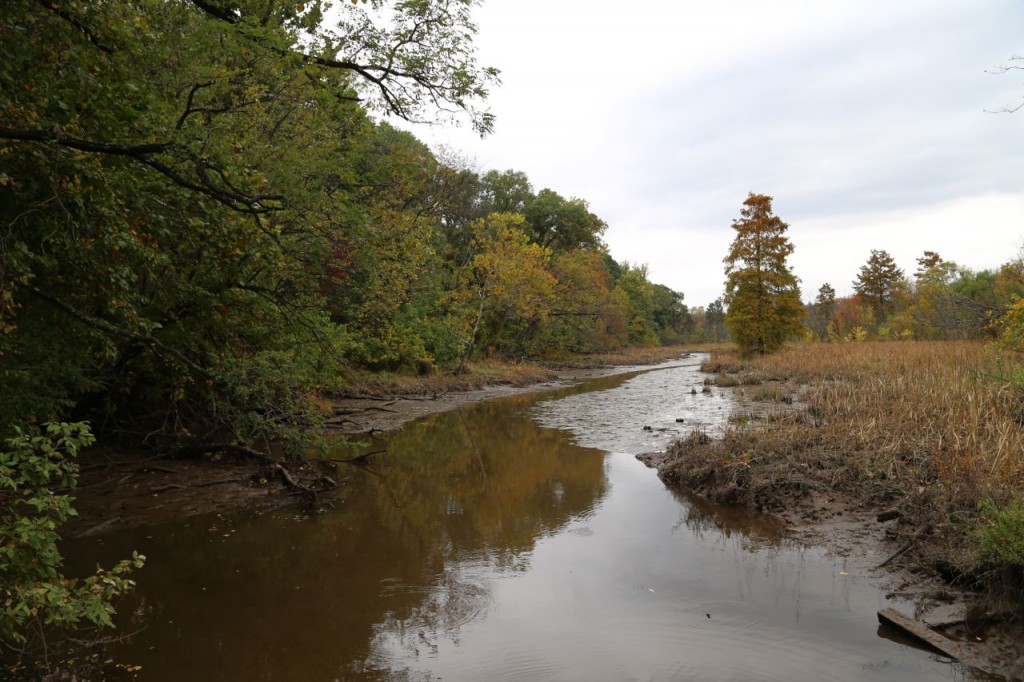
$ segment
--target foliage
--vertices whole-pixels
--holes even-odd
[[[86,424],[48,423],[41,429],[17,430],[0,453],[0,560],[4,567],[4,579],[0,587],[0,641],[13,648],[31,653],[46,642],[37,640],[49,629],[70,629],[85,624],[97,627],[112,627],[113,601],[131,589],[135,583],[128,577],[133,570],[142,567],[145,557],[137,554],[107,570],[101,569],[83,580],[68,578],[61,573],[63,559],[57,547],[59,525],[75,514],[69,495],[55,492],[55,488],[68,489],[76,484],[79,468],[75,460],[79,449],[92,443],[93,437]]]
[[[1000,345],[1006,348],[1020,353],[1024,351],[1024,299],[1018,299],[1010,306],[1008,311],[998,320],[1003,331],[1000,340]]]
[[[1014,497],[1007,506],[999,507],[992,499],[983,499],[978,504],[980,512],[975,533],[978,546],[984,560],[1024,567],[1024,497]]]
[[[794,249],[785,234],[789,226],[772,213],[771,196],[752,194],[745,200],[740,219],[734,220],[732,227],[737,232],[726,259],[726,301],[728,308],[726,322],[732,337],[745,355],[770,353],[778,349],[785,340],[799,333],[805,313],[800,301],[798,280],[785,262]]]
[[[461,334],[465,349],[460,365],[461,369],[479,343],[496,351],[506,339],[514,344],[505,348],[506,352],[521,352],[523,336],[513,342],[517,335],[505,336],[504,332],[508,327],[528,330],[538,325],[548,316],[553,296],[555,280],[545,267],[551,252],[530,241],[524,229],[525,220],[522,215],[496,213],[472,223],[474,256],[463,274],[466,284],[452,295],[459,313]]]
[[[431,109],[467,112],[479,130],[489,129],[490,117],[475,108],[497,73],[474,65],[469,0],[335,5],[336,29],[324,26],[330,3],[203,2],[65,3],[60,6],[17,0],[0,17],[0,35],[9,49],[0,72],[0,220],[6,227],[0,259],[0,328],[0,376],[6,389],[0,397],[1,433],[23,419],[47,420],[74,412],[148,432],[160,424],[182,424],[175,438],[202,420],[205,433],[227,430],[243,441],[286,424],[309,424],[306,396],[332,377],[345,354],[375,362],[425,355],[421,342],[396,350],[419,270],[433,254],[410,196],[421,202],[435,164],[427,149],[404,133],[370,123],[365,107],[412,119]],[[322,315],[325,294],[344,311],[333,322]],[[352,292],[373,297],[365,306]]]
[[[146,0],[130,3],[12,1],[0,17],[0,36],[6,49],[0,72],[0,344],[0,435],[21,423],[83,418],[162,447],[198,437],[261,443],[283,439],[296,452],[319,418],[312,397],[324,387],[336,387],[345,367],[427,372],[491,352],[536,355],[672,340],[686,327],[685,307],[673,292],[654,288],[646,273],[618,266],[600,239],[606,225],[580,198],[565,198],[549,188],[536,193],[522,171],[480,173],[449,155],[436,154],[412,135],[371,117],[381,113],[410,120],[459,114],[483,132],[492,125],[481,104],[498,73],[475,63],[470,0],[335,2]],[[516,230],[484,236],[479,227],[491,215],[516,215]]]
[[[891,256],[885,250],[871,250],[871,254],[866,264],[862,266],[856,279],[853,283],[854,290],[866,301],[871,305],[874,311],[876,318],[880,320],[888,310],[899,285],[903,278],[903,271],[899,269]]]
[[[543,331],[542,347],[547,355],[565,353],[586,353],[616,349],[628,343],[627,320],[630,314],[628,302],[613,291],[613,279],[600,252],[589,250],[572,250],[553,255],[551,271],[556,280],[555,293],[556,301]]]
[[[564,251],[574,249],[601,249],[603,244],[600,238],[607,226],[600,218],[590,212],[586,201],[578,198],[566,199],[551,189],[545,188],[527,202],[523,208],[523,213],[529,226],[531,239],[543,247],[558,251]]]

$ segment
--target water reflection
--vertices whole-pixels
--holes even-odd
[[[345,467],[350,478],[332,512],[302,521],[282,512],[259,519],[203,519],[104,538],[99,553],[114,557],[135,546],[150,557],[138,589],[122,613],[134,614],[125,629],[145,628],[120,654],[144,666],[142,679],[171,680],[336,679],[357,676],[356,670],[374,678],[373,650],[382,633],[394,633],[402,647],[418,655],[430,651],[429,639],[439,630],[454,638],[462,625],[485,614],[492,604],[491,581],[495,576],[520,574],[529,568],[531,552],[538,538],[553,535],[573,520],[588,517],[607,492],[603,453],[572,446],[568,434],[535,428],[526,412],[523,396],[428,418],[374,446],[387,449],[370,468]],[[77,541],[68,546],[69,560],[97,560],[96,541]]]

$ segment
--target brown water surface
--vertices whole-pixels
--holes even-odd
[[[122,630],[139,632],[113,654],[142,667],[139,680],[963,680],[961,667],[878,636],[875,611],[891,604],[857,562],[784,543],[774,522],[719,507],[710,507],[672,493],[633,455],[660,447],[689,428],[717,429],[733,405],[728,393],[700,394],[699,357],[644,372],[619,375],[550,394],[511,397],[429,417],[387,437],[373,467],[344,469],[349,478],[333,510],[307,519],[282,511],[261,516],[201,517],[67,544],[70,565],[104,564],[136,547],[150,558],[135,593],[122,606]]]

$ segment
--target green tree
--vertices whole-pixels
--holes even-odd
[[[616,289],[624,293],[629,303],[628,340],[630,345],[653,346],[659,343],[655,318],[656,303],[655,298],[655,286],[648,280],[647,265],[634,265],[624,262],[620,264],[621,272],[615,283]]]
[[[903,271],[899,268],[889,253],[883,250],[872,250],[868,261],[861,267],[858,275],[852,284],[855,290],[873,310],[877,322],[881,323],[892,310],[891,304],[904,277]]]
[[[553,190],[544,188],[524,207],[524,214],[531,231],[531,238],[543,247],[558,251],[562,251],[580,248],[587,249],[604,249],[601,236],[607,227],[606,223],[590,211],[586,201],[578,198],[566,199]]]
[[[534,199],[534,194],[532,186],[526,174],[520,171],[508,170],[501,172],[491,170],[484,174],[481,180],[481,203],[486,213],[514,213],[525,214],[526,208]]]
[[[675,291],[664,285],[654,283],[653,288],[654,309],[652,315],[660,342],[667,345],[681,342],[685,336],[693,330],[693,319],[684,301],[684,293]]]
[[[745,201],[740,218],[732,222],[736,235],[725,260],[727,317],[726,321],[730,334],[744,355],[770,353],[777,349],[789,338],[799,333],[805,314],[800,298],[798,280],[788,267],[786,260],[794,249],[785,234],[789,226],[772,213],[772,197],[751,193]]]

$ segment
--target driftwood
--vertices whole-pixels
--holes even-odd
[[[116,526],[122,521],[122,517],[118,516],[106,520],[83,531],[75,536],[79,538],[88,537],[100,534],[107,530]]]
[[[894,628],[940,653],[956,660],[962,660],[967,653],[963,644],[950,639],[936,632],[923,623],[907,616],[893,608],[887,608],[878,611],[879,622]]]
[[[371,456],[386,453],[385,449],[378,450],[369,452],[349,458],[327,458],[329,461],[343,463],[360,466],[367,465]]]
[[[197,483],[189,485],[179,484],[170,484],[149,489],[149,493],[160,493],[169,491],[211,487],[213,486],[234,483],[245,483],[245,478],[235,478],[221,479]]]
[[[367,407],[347,409],[349,408],[336,408],[332,413],[336,416],[348,416],[355,415],[371,411],[394,413],[397,413],[397,410],[388,409],[387,407],[367,406]],[[395,404],[392,402],[387,405]]]
[[[903,546],[875,568],[881,568],[885,567],[908,551],[916,545],[924,535],[931,533],[932,527],[929,525],[921,529]]]
[[[896,629],[917,641],[922,643],[928,648],[936,651],[952,659],[959,661],[967,666],[988,676],[997,677],[985,662],[971,650],[969,643],[954,641],[942,635],[921,622],[911,618],[892,608],[878,610],[878,622]]]
[[[192,458],[214,452],[224,452],[254,459],[268,464],[273,461],[269,456],[250,447],[238,444],[222,442],[218,443],[201,443],[180,447],[167,455],[171,458]]]
[[[917,538],[914,538],[898,550],[876,567],[881,568],[885,567],[911,549],[917,542]]]
[[[271,465],[271,470],[277,473],[287,486],[302,496],[304,510],[309,513],[313,513],[321,508],[319,493],[335,489],[339,487],[338,483],[329,476],[322,475],[313,480],[311,486],[301,482],[284,466],[279,462]],[[318,484],[319,488],[313,486]]]
[[[332,399],[343,400],[365,400],[385,402],[396,402],[398,398],[390,397],[354,394],[332,394]]]

